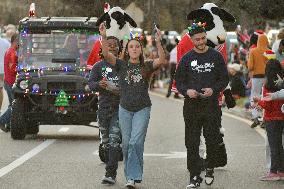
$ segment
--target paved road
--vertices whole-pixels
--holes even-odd
[[[0,189],[64,189],[68,188],[73,189],[81,188],[86,189],[106,189],[113,188],[115,189],[124,188],[125,180],[123,174],[123,166],[121,162],[119,166],[117,182],[114,186],[106,186],[99,184],[104,172],[104,164],[100,162],[99,158],[96,154],[99,142],[98,137],[98,129],[80,126],[52,126],[44,125],[40,127],[40,132],[37,137],[29,136],[23,141],[16,141],[11,139],[9,134],[5,133],[0,133]],[[150,123],[146,140],[145,153],[144,181],[136,188],[143,189],[184,189],[188,181],[188,173],[186,169],[186,163],[184,141],[184,126],[182,116],[182,103],[173,99],[168,99],[155,95],[151,95],[153,104]],[[221,169],[216,170],[216,180],[213,186],[208,187],[203,183],[201,188],[222,189],[265,189],[270,188],[277,189],[284,188],[284,181],[274,182],[262,182],[257,179],[264,174],[266,170],[264,163],[264,138],[254,130],[250,128],[248,124],[241,120],[224,115],[223,118],[223,124],[226,130],[225,135],[225,141],[227,146],[229,162],[227,166]]]

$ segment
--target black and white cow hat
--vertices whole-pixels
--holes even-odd
[[[112,36],[116,37],[120,40],[122,40],[127,36],[128,39],[130,39],[130,25],[133,27],[137,27],[137,25],[135,21],[121,8],[119,7],[113,7],[108,11],[103,14],[97,21],[97,26],[99,26],[102,22],[106,22],[106,35],[108,36]]]
[[[226,32],[224,28],[223,22],[226,21],[234,23],[236,18],[225,10],[216,6],[214,3],[205,3],[202,7],[196,10],[191,11],[187,16],[188,21],[189,20],[193,20],[196,22],[202,22],[202,23],[206,22],[205,30],[206,30],[208,42],[207,43],[209,46],[214,47],[221,44],[225,42],[226,36]]]

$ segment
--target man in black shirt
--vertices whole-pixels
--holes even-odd
[[[229,80],[226,66],[222,55],[216,50],[206,45],[206,32],[204,28],[204,24],[198,23],[194,23],[189,29],[189,34],[194,45],[193,49],[183,56],[177,69],[176,76],[176,82],[178,91],[185,97],[183,110],[183,114],[185,123],[185,143],[187,150],[187,162],[190,175],[190,182],[187,188],[194,188],[199,187],[203,179],[200,177],[201,169],[201,164],[199,154],[199,148],[201,131],[203,128],[203,134],[206,140],[207,156],[207,164],[205,179],[206,184],[210,185],[214,182],[213,170],[217,162],[216,153],[223,144],[223,139],[220,133],[220,126],[221,116],[218,101],[218,97],[220,93],[227,85]]]

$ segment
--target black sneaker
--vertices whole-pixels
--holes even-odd
[[[0,129],[4,132],[6,133],[10,131],[11,130],[7,127],[6,126],[5,124],[0,124]]]
[[[180,99],[181,98],[178,93],[175,93],[174,98],[176,99]]]
[[[264,129],[265,127],[265,122],[263,120],[260,124],[260,127]]]
[[[209,185],[213,184],[214,180],[214,169],[212,168],[208,168],[206,169],[205,178],[205,182],[208,186]]]
[[[251,128],[254,128],[260,124],[259,120],[257,119],[259,118],[255,118],[253,121],[252,125],[251,123]]]
[[[194,176],[194,177],[190,179],[190,181],[189,185],[187,185],[186,189],[187,187],[187,189],[200,187],[201,182],[202,184],[203,179],[199,176]]]
[[[114,177],[109,176],[108,178],[108,176],[104,176],[102,180],[102,184],[115,184],[116,180],[116,178]]]

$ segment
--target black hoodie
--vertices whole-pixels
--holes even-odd
[[[88,83],[91,90],[93,90],[97,92],[99,92],[99,99],[98,103],[100,108],[105,107],[109,107],[118,108],[119,104],[119,96],[108,90],[104,89],[99,86],[99,82],[104,78],[108,81],[112,81],[117,87],[118,85],[118,77],[115,67],[103,60],[94,65],[91,71]]]
[[[197,53],[196,51],[192,50],[183,56],[180,62],[176,72],[176,83],[178,91],[187,98],[189,98],[187,95],[187,89],[193,89],[200,93],[203,93],[202,88],[211,88],[213,91],[213,95],[207,99],[217,100],[219,95],[221,91],[223,91],[228,84],[229,81],[227,69],[223,58],[221,54],[216,50],[210,47],[209,47],[208,51],[204,53]]]

